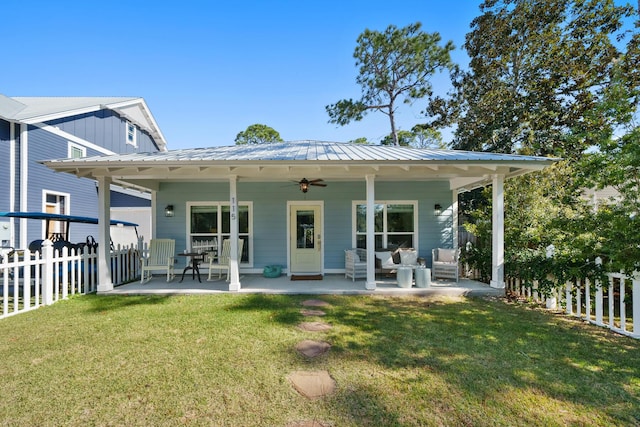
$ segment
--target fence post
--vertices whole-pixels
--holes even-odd
[[[608,300],[609,314],[609,329],[613,329],[615,325],[614,322],[615,317],[614,308],[614,281],[613,277],[609,277],[609,283],[608,294],[609,302]]]
[[[42,287],[42,305],[51,305],[53,302],[53,292],[54,270],[54,256],[53,243],[47,239],[42,244],[42,258],[43,262]]]
[[[595,323],[600,326],[604,326],[603,319],[603,295],[602,284],[600,280],[596,278],[595,283],[596,292],[595,297]],[[598,256],[595,261],[597,266],[601,267],[602,263],[602,259]]]
[[[556,294],[555,285],[552,293],[546,297],[546,308],[555,310],[557,307],[557,299]],[[551,260],[555,254],[555,245],[551,244],[546,247],[546,256],[547,260]],[[549,279],[551,277],[546,277]],[[555,284],[555,279],[554,282]]]
[[[565,284],[565,288],[566,310],[566,314],[569,315],[573,314],[573,304],[571,292],[572,290],[572,285],[571,281],[567,281]]]
[[[632,277],[632,313],[633,331],[632,336],[637,338],[640,337],[640,271],[635,271]]]

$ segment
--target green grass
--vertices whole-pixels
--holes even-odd
[[[0,391],[0,424],[22,426],[177,426],[287,426],[303,420],[316,420],[331,426],[528,425],[640,425],[640,342],[576,320],[500,300],[325,296],[319,297],[332,304],[323,320],[335,326],[326,333],[303,332],[296,325],[306,319],[300,315],[301,302],[311,297],[225,294],[204,296],[81,296],[0,321]],[[292,371],[326,369],[339,385],[335,394],[312,402],[297,394],[286,379]],[[329,353],[311,361],[295,353],[294,344],[304,339],[323,339],[333,344]]]

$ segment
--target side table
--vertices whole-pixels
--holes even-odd
[[[188,270],[192,270],[192,280],[195,280],[195,276],[197,272],[198,281],[201,282],[200,272],[199,267],[199,263],[204,261],[205,253],[200,253],[189,252],[185,253],[181,253],[177,255],[180,256],[190,257],[189,264],[184,268],[180,282],[181,283],[183,281],[185,274]]]
[[[397,278],[398,286],[402,288],[411,288],[413,284],[413,268],[410,266],[397,266]]]

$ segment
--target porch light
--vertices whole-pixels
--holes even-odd
[[[442,211],[442,206],[440,204],[436,203],[434,206],[434,215],[437,216],[441,215]]]
[[[173,217],[174,215],[174,206],[172,205],[167,205],[165,208],[164,212],[166,217]]]

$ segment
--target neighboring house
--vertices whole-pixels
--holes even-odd
[[[43,163],[56,171],[96,178],[101,186],[116,183],[148,189],[152,194],[154,237],[175,239],[177,253],[201,240],[216,240],[220,248],[224,238],[244,239],[243,252],[236,255],[232,245],[230,290],[238,290],[241,286],[239,273],[259,273],[268,265],[283,265],[287,273],[342,273],[345,266],[345,249],[359,247],[367,249],[367,289],[375,289],[374,250],[395,245],[415,248],[430,266],[432,249],[438,247],[456,247],[457,240],[457,196],[459,192],[489,184],[493,186],[494,257],[492,287],[504,287],[503,179],[542,169],[553,163],[554,159],[526,156],[309,141],[175,150],[166,152],[52,160]],[[100,193],[100,210],[109,213],[109,202],[105,194]],[[99,291],[110,290],[109,278],[101,273]],[[310,185],[305,193],[303,178],[309,181],[320,179],[327,187]]]
[[[82,158],[103,155],[166,151],[166,142],[143,98],[123,97],[7,97],[0,94],[0,211],[15,211],[44,212],[93,217],[98,217],[98,195],[95,179],[79,175],[80,179],[69,175],[56,173],[41,164],[41,160],[55,158]],[[24,248],[32,241],[55,232],[61,232],[62,223],[54,224],[51,230],[45,230],[42,221],[13,219],[1,223],[3,245]],[[127,220],[140,223],[150,229],[151,196],[148,192],[128,189],[115,185],[110,188],[111,206],[122,209],[137,208],[138,216],[127,216]],[[70,238],[71,242],[84,241],[87,235],[96,233],[96,226],[79,224],[71,227]]]

